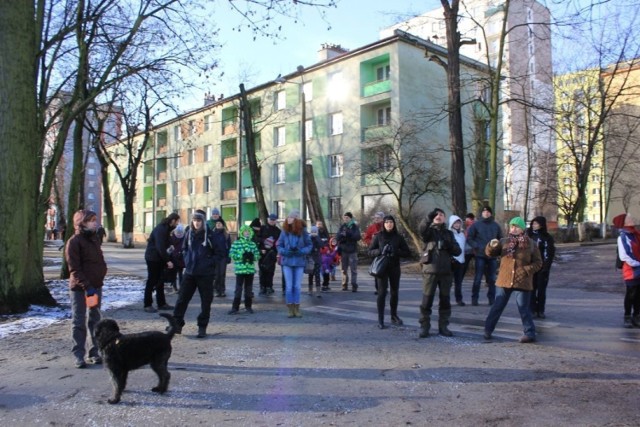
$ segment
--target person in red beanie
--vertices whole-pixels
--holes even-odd
[[[614,217],[613,224],[619,231],[619,236],[617,240],[617,245],[618,255],[623,262],[622,273],[626,289],[624,300],[624,327],[629,328],[636,327],[640,328],[640,233],[635,227],[635,219],[630,215],[625,213]]]

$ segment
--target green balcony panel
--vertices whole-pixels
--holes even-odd
[[[374,95],[391,91],[391,80],[381,80],[383,81],[378,81],[366,84],[364,87],[364,97],[372,96]]]

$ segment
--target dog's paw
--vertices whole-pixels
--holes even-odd
[[[109,404],[116,404],[120,402],[120,398],[112,397],[114,398],[109,398],[108,401]]]
[[[162,394],[166,392],[168,390],[165,388],[161,388],[163,387],[156,386],[151,389],[152,392]]]

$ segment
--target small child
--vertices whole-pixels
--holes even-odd
[[[322,286],[322,292],[327,292],[331,290],[329,284],[330,277],[332,270],[338,264],[338,259],[337,248],[330,245],[322,247],[320,251],[321,259],[322,279],[323,277]]]
[[[248,313],[254,313],[252,307],[253,285],[253,280],[255,272],[255,263],[260,257],[260,253],[257,245],[253,240],[254,232],[250,226],[244,225],[240,228],[239,237],[231,246],[230,251],[230,258],[234,263],[236,278],[236,285],[234,298],[231,310],[227,313],[231,315],[238,314],[243,291],[244,289],[244,300],[245,308]]]
[[[338,247],[338,243],[336,238],[332,237],[329,241],[329,247],[332,251],[334,249],[336,250],[335,261],[331,266],[331,267],[330,273],[331,281],[337,281],[336,276],[337,266],[340,265],[341,259],[340,252],[339,254]]]
[[[321,240],[318,234],[318,229],[315,225],[310,227],[310,237],[313,247],[311,253],[308,255],[313,258],[314,262],[314,269],[312,274],[308,274],[308,287],[309,291],[308,295],[313,297],[314,285],[314,278],[317,291],[317,297],[321,297],[320,292],[321,285],[320,281],[321,259],[320,251],[323,245]]]
[[[170,233],[169,241],[170,247],[166,250],[169,254],[170,259],[173,264],[174,268],[170,269],[165,269],[166,273],[165,279],[170,283],[174,293],[177,294],[179,290],[178,286],[182,281],[183,270],[185,266],[182,251],[184,232],[184,227],[182,224],[178,224],[174,230]]]

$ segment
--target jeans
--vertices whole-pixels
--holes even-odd
[[[179,294],[174,311],[174,316],[178,324],[184,326],[184,316],[188,306],[197,288],[201,301],[201,311],[197,318],[197,325],[206,327],[210,319],[211,306],[213,299],[213,287],[214,275],[196,276],[185,273],[182,283],[180,287]]]
[[[488,287],[487,297],[491,305],[495,299],[496,291],[495,281],[496,283],[497,262],[497,258],[490,258],[479,256],[475,256],[475,275],[472,290],[472,301],[477,301],[479,297],[479,291],[483,275],[485,276]]]
[[[357,266],[358,260],[357,253],[342,253],[341,257],[342,279],[342,284],[343,288],[347,288],[349,281],[349,275],[348,273],[350,269],[351,275],[351,281],[352,289],[357,289],[358,284],[357,279]]]
[[[536,334],[532,314],[530,308],[530,304],[531,292],[517,289],[509,288],[496,287],[495,301],[490,310],[485,322],[485,333],[492,334],[501,315],[509,300],[512,293],[516,293],[516,302],[520,315],[525,335],[535,339]]]
[[[304,266],[297,267],[287,266],[282,266],[283,274],[285,281],[286,290],[285,291],[285,299],[287,304],[300,304],[301,284],[304,273]]]
[[[533,313],[545,313],[546,295],[546,291],[549,279],[549,271],[539,271],[534,274],[533,279],[533,289],[531,297],[531,309]]]
[[[102,300],[102,288],[96,288],[96,293],[99,299],[99,303],[97,307],[91,309],[87,309],[86,302],[86,296],[84,291],[69,291],[72,314],[72,339],[73,343],[72,352],[77,360],[83,360],[86,353],[87,332],[89,332],[90,338],[90,342],[89,357],[95,357],[99,356],[99,351],[95,341],[94,330],[96,324],[100,321],[101,317],[100,309]]]
[[[148,278],[145,286],[144,295],[144,307],[152,306],[153,300],[153,291],[156,290],[156,301],[159,308],[167,304],[164,292],[163,271],[166,263],[162,262],[146,261],[148,274]]]

